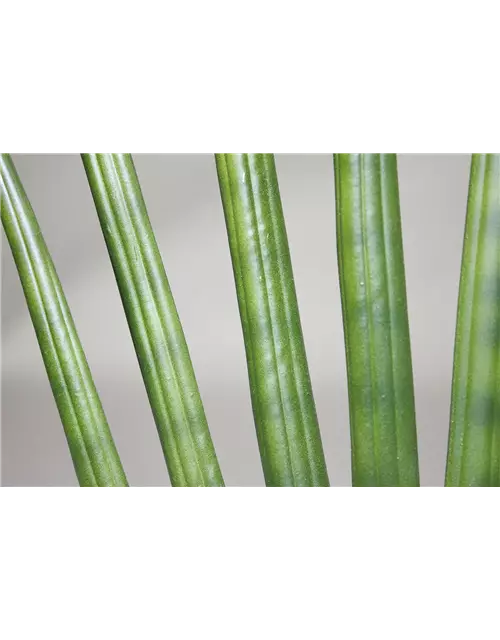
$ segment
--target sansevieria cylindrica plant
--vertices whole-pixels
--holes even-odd
[[[461,271],[455,345],[449,442],[446,475],[446,486],[500,486],[500,154],[473,154],[472,160]]]
[[[407,308],[396,155],[392,154],[336,154],[334,158],[338,257],[347,366],[351,432],[352,472],[353,484],[357,486],[417,486],[419,481],[413,381]]]
[[[396,154],[334,154],[337,248],[341,300],[338,323],[330,331],[339,331],[343,319],[347,372],[353,486],[419,486],[420,477]],[[214,154],[240,315],[256,432],[267,487],[329,486],[329,482],[310,378],[275,163],[273,154]],[[82,154],[83,163],[112,265],[173,486],[224,486],[185,338],[130,154]],[[457,317],[448,451],[445,486],[500,486],[500,154],[474,154],[472,160]],[[15,262],[80,486],[129,486],[106,419],[56,271],[39,226],[9,154],[0,155],[0,215]],[[308,223],[314,228],[314,211],[308,211]],[[136,436],[140,439],[142,425],[137,425]]]
[[[127,481],[117,452],[81,345],[59,279],[36,218],[13,163],[8,154],[0,154],[0,206],[2,223],[15,261],[52,390],[65,432],[77,477],[81,486],[127,486]]]
[[[185,338],[147,211],[134,165],[130,154],[83,154],[82,157],[118,286],[160,439],[171,480],[172,486],[222,486],[223,481],[210,433]]]
[[[268,486],[325,486],[329,484],[304,345],[288,244],[273,154],[216,154],[216,163],[227,229],[246,352],[253,410],[265,479]]]

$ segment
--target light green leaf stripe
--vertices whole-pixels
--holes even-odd
[[[216,154],[216,163],[228,235],[246,351],[253,410],[265,479],[268,486],[329,486],[328,478],[307,363],[285,226],[273,154]]]
[[[223,486],[223,480],[212,441],[183,331],[148,215],[133,162],[130,154],[81,154],[119,289],[171,480],[172,486]]]
[[[81,486],[128,486],[126,478],[117,452],[82,348],[60,283],[37,221],[13,163],[8,154],[0,154],[0,206],[2,223],[15,261],[50,383],[65,432],[77,477]]]

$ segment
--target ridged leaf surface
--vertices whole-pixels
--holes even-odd
[[[216,154],[216,164],[226,222],[246,351],[252,403],[265,479],[268,486],[328,486],[328,479],[307,363],[285,226],[273,154]]]
[[[0,154],[0,206],[2,222],[17,268],[50,383],[65,432],[77,477],[81,486],[128,486],[102,407],[57,274],[37,221],[13,163],[8,154]]]
[[[81,154],[119,289],[171,480],[172,486],[223,486],[223,481],[206,418],[187,345],[160,254],[150,222],[136,172],[130,154]]]
[[[473,154],[472,160],[460,284],[455,345],[450,430],[446,476],[446,486],[500,486],[500,480],[500,154]]]
[[[413,381],[407,308],[396,156],[392,154],[336,154],[334,158],[336,195],[337,245],[347,366],[350,415],[353,486],[417,486],[419,481]]]

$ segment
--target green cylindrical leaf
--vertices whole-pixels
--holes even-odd
[[[419,480],[413,382],[407,309],[396,156],[392,154],[335,154],[336,213],[338,258],[347,365],[350,416],[353,486],[418,486]]]
[[[500,486],[500,154],[473,154],[472,160],[462,261],[455,344],[450,430],[446,476],[446,486]]]
[[[172,486],[223,486],[223,480],[209,430],[185,338],[150,222],[132,159],[131,154],[83,154],[82,157],[117,282],[163,450]]]
[[[273,154],[216,154],[216,162],[226,222],[246,351],[253,409],[265,479],[268,486],[328,486],[328,479],[305,352],[291,263]]]
[[[0,154],[0,206],[2,223],[15,261],[58,410],[62,421],[77,476],[81,486],[128,486],[126,478],[117,452],[78,336],[59,280],[36,219],[13,163],[8,154]]]

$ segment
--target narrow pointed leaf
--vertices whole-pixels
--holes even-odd
[[[0,154],[0,206],[2,223],[15,261],[50,383],[65,432],[76,473],[81,486],[128,486],[102,407],[57,274],[37,221],[13,163],[8,154]]]
[[[223,480],[212,441],[185,338],[146,208],[132,159],[131,154],[82,154],[83,161],[117,282],[163,450],[172,486],[223,486]]]
[[[419,481],[413,381],[407,309],[396,156],[392,154],[336,154],[334,158],[336,193],[337,244],[347,366],[350,416],[353,486],[417,486]]]
[[[472,160],[460,284],[455,344],[450,430],[446,476],[446,486],[500,486],[500,154],[473,154]]]
[[[328,479],[305,352],[291,263],[273,154],[216,154],[216,163],[228,235],[246,351],[253,409],[265,479],[268,486],[328,486]]]

